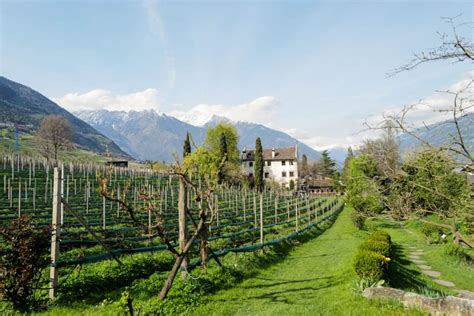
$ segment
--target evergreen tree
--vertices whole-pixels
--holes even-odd
[[[335,175],[336,171],[335,167],[336,165],[335,161],[329,156],[329,151],[325,150],[321,153],[322,155],[320,161],[322,167],[322,171],[325,176],[332,177]]]
[[[228,151],[227,146],[226,137],[224,133],[220,133],[219,144],[219,156],[220,164],[217,176],[218,178],[218,182],[219,184],[223,183],[225,179],[224,165],[227,161],[228,159]]]
[[[302,156],[300,172],[301,177],[304,178],[307,174],[308,176],[309,171],[308,160],[306,155],[304,153]]]
[[[227,160],[228,153],[226,137],[224,133],[223,132],[220,136],[220,142],[219,149],[221,161],[223,158],[226,162]]]
[[[264,166],[262,145],[259,136],[256,140],[255,152],[254,171],[255,187],[259,192],[263,191],[264,185],[263,172]]]
[[[191,150],[190,137],[189,132],[187,132],[183,147],[183,156],[184,158],[189,155],[191,154]]]

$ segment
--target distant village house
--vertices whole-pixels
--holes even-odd
[[[263,149],[264,173],[264,179],[268,181],[273,181],[278,183],[283,187],[289,187],[291,181],[293,180],[296,187],[298,176],[298,149],[296,145],[295,147],[282,148]],[[255,150],[246,150],[245,148],[242,152],[241,163],[244,174],[249,177],[254,177]]]
[[[107,160],[106,165],[111,166],[127,168],[128,166],[128,161],[124,160],[116,160],[114,161],[108,161]]]

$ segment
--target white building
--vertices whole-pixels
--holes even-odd
[[[298,176],[298,149],[296,145],[295,147],[283,148],[263,149],[264,171],[264,178],[279,183],[284,187],[288,187],[291,180],[293,180],[296,188]],[[244,174],[249,177],[253,177],[254,173],[254,167],[255,155],[254,150],[248,150],[244,149],[242,152],[241,163]]]

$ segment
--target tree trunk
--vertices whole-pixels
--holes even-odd
[[[184,253],[183,252],[187,242],[187,208],[188,206],[186,201],[187,195],[187,189],[186,184],[183,179],[180,178],[179,183],[178,209],[179,217],[179,247],[180,253]],[[182,270],[182,278],[186,277],[187,271],[186,273],[189,263],[189,258],[186,254],[183,259],[181,264]]]
[[[174,280],[181,266],[183,261],[186,256],[185,254],[180,254],[176,259],[176,260],[171,270],[168,275],[167,279],[161,291],[159,296],[160,300],[164,300],[167,296],[168,293],[172,286]]]
[[[206,267],[208,260],[209,254],[209,250],[208,239],[209,235],[208,228],[207,224],[204,224],[201,233],[201,251],[200,249],[201,254],[201,258],[202,266],[205,267]]]

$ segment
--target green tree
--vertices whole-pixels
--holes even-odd
[[[454,236],[458,239],[462,239],[459,234],[459,230],[464,226],[469,227],[468,223],[473,221],[474,207],[470,194],[469,186],[465,175],[454,171],[455,164],[452,159],[438,151],[429,150],[418,153],[404,162],[398,175],[395,179],[391,187],[391,191],[389,197],[389,207],[391,211],[398,212],[402,210],[407,210],[401,215],[407,217],[417,217],[427,221],[424,217],[434,215],[442,222],[446,223],[445,227],[452,230]],[[399,197],[403,197],[403,204],[400,203]],[[436,227],[439,224],[430,222]]]
[[[228,153],[226,139],[224,132],[220,136],[219,157],[222,162],[222,163],[218,171],[218,181],[220,184],[224,182],[225,178],[225,166],[228,159]]]
[[[255,152],[254,173],[255,184],[255,188],[260,192],[263,191],[264,187],[263,171],[264,169],[263,152],[262,147],[261,140],[259,137],[256,139]]]
[[[352,216],[353,222],[358,228],[362,228],[367,217],[372,216],[383,210],[382,197],[379,191],[377,177],[378,179],[378,173],[376,163],[372,158],[363,155],[356,158],[352,158],[349,163],[348,182],[346,192],[346,201],[353,206],[355,211]]]
[[[187,132],[183,147],[183,158],[184,158],[190,154],[191,154],[191,149],[190,136],[189,132]]]
[[[217,178],[219,183],[240,184],[242,179],[240,166],[239,151],[237,147],[239,139],[239,136],[234,126],[226,123],[219,123],[214,127],[207,130],[205,141],[205,149],[214,157],[217,162],[215,168],[217,168]]]
[[[292,178],[292,180],[290,180],[289,185],[289,190],[292,191],[295,189],[295,182]]]
[[[321,152],[320,164],[322,168],[322,171],[324,175],[330,177],[334,177],[336,170],[335,165],[336,167],[336,162],[331,158],[328,151],[327,150],[323,150],[322,154]]]
[[[349,164],[352,158],[354,158],[352,147],[349,146],[347,151],[347,155],[344,161],[343,169],[342,174],[342,180],[345,185],[347,182],[349,170]]]
[[[221,141],[222,135],[224,135],[227,151],[227,161],[234,162],[239,161],[239,152],[238,148],[239,136],[237,131],[233,125],[226,123],[220,123],[213,127],[208,129],[206,134],[205,141],[205,145],[211,152],[217,156],[221,156]]]
[[[306,155],[304,154],[303,153],[300,166],[300,174],[301,178],[303,178],[308,175],[309,175],[310,172],[308,164],[308,159]]]

